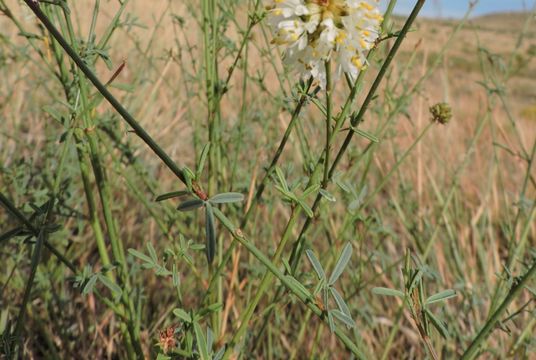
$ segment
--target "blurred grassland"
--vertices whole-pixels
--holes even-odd
[[[325,205],[307,237],[310,247],[332,260],[347,240],[355,246],[354,257],[341,285],[356,320],[362,345],[379,357],[396,320],[398,301],[370,293],[374,286],[401,288],[400,266],[406,247],[421,252],[437,225],[442,227],[426,265],[430,266],[429,292],[454,287],[462,295],[437,309],[452,334],[449,340],[433,339],[452,359],[484,322],[512,240],[521,237],[523,221],[513,223],[520,208],[530,209],[536,195],[534,164],[530,170],[520,154],[533,148],[536,140],[536,25],[530,24],[515,55],[511,57],[529,14],[500,14],[470,19],[442,56],[441,49],[459,21],[421,19],[407,39],[361,128],[375,135],[386,120],[397,93],[411,86],[440,59],[441,63],[387,125],[373,151],[361,157],[370,140],[357,138],[343,163],[338,178],[355,189],[350,195],[333,185],[328,189],[339,199],[334,205]],[[206,101],[204,97],[201,50],[202,37],[194,3],[158,0],[148,1],[130,0],[124,19],[125,25],[114,34],[108,50],[110,66],[99,60],[95,71],[102,80],[108,79],[123,60],[127,64],[113,84],[113,92],[151,134],[179,162],[193,168],[206,141]],[[57,162],[57,145],[63,130],[52,114],[66,110],[62,89],[8,19],[0,15],[0,190],[26,211],[31,211],[30,202],[44,202]],[[237,191],[252,197],[252,185],[261,177],[289,120],[288,99],[294,77],[283,72],[277,49],[270,45],[267,26],[256,28],[221,106],[222,120],[221,137],[228,160],[221,176],[226,191]],[[122,123],[104,102],[96,108],[97,128],[84,131],[96,131],[107,160],[106,166],[113,193],[113,213],[127,248],[143,249],[149,241],[161,255],[181,234],[197,243],[204,243],[203,223],[197,216],[177,214],[152,201],[156,195],[181,188],[175,179]],[[35,359],[54,346],[62,357],[99,358],[112,354],[119,341],[106,333],[112,314],[91,295],[83,296],[65,281],[65,275],[51,256],[46,255],[25,329],[35,336],[24,345]],[[320,332],[320,320],[309,318],[311,334],[297,342],[297,332],[303,327],[304,309],[288,299],[276,305],[275,319],[258,347],[245,353],[245,358],[283,358],[298,351],[297,358],[345,358],[346,352],[328,331]],[[74,154],[67,165],[68,175],[61,201],[65,227],[54,240],[81,269],[89,264],[98,268],[98,257],[84,217],[85,203]],[[144,272],[132,259],[135,284],[144,295],[142,337],[148,354],[156,341],[158,331],[174,321],[170,312],[178,302],[170,282]],[[264,268],[242,249],[224,277],[228,322],[218,340],[222,344],[236,327],[235,321],[254,293]],[[318,155],[323,145],[323,122],[314,106],[307,107],[280,163],[290,180],[300,184],[313,154]],[[530,336],[524,338],[523,346],[514,348],[515,340],[530,325],[534,331],[534,304],[528,291],[519,298],[511,311],[529,303],[525,311],[493,333],[484,358],[501,358],[514,349],[520,357],[530,359],[536,346]],[[291,211],[270,184],[264,201],[247,230],[257,246],[268,254],[274,250]],[[22,242],[1,245],[0,283],[9,282],[0,295],[2,316],[13,317],[21,298],[28,261]],[[361,214],[352,214],[352,207],[379,185],[430,120],[429,107],[439,102],[449,102],[455,114],[449,124],[434,126]],[[426,354],[409,314],[403,314],[389,358],[426,358]],[[206,285],[203,252],[194,252],[195,267],[182,266],[183,308],[195,307]],[[246,6],[240,4],[222,39],[220,77],[225,77],[236,52],[239,36],[246,22]],[[78,33],[87,34],[92,2],[77,2],[72,8]],[[513,270],[519,276],[535,247],[536,224],[531,224],[526,246]],[[9,0],[10,9],[29,31],[37,31],[35,20],[19,2]],[[116,11],[117,2],[103,2],[97,28],[97,37]],[[479,123],[488,111],[490,116],[471,154],[467,154]],[[15,223],[0,209],[0,233]],[[348,91],[340,80],[334,102],[339,105]],[[455,183],[452,204],[442,213],[443,200]],[[379,63],[373,61],[365,91],[372,81]],[[46,41],[40,41],[40,51],[51,57]],[[262,317],[256,314],[250,328],[259,328]],[[220,239],[226,248],[231,240],[223,231]],[[511,59],[507,83],[500,81]],[[308,262],[302,261],[303,272],[312,272]],[[271,293],[264,298],[263,309],[270,305]],[[528,176],[527,190],[520,199],[521,189]],[[164,234],[155,217],[165,220]],[[228,209],[236,217],[243,209]],[[467,167],[458,170],[468,155]],[[353,108],[363,100],[365,90]]]

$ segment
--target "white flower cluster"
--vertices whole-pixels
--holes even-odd
[[[318,82],[321,87],[325,87],[326,79],[325,61],[331,59],[336,66],[335,75],[339,76],[342,72],[348,73],[354,79],[362,68],[366,65],[366,54],[373,46],[379,35],[381,23],[383,19],[378,8],[378,0],[274,0],[273,4],[267,8],[269,12],[269,21],[274,34],[273,44],[285,46],[285,63],[294,68],[305,78],[311,76]]]

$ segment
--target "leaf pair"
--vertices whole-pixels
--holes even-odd
[[[134,249],[129,249],[128,251],[130,254],[143,261],[142,268],[149,269],[154,269],[157,276],[169,276],[174,274],[164,266],[159,263],[159,259],[153,246],[149,241],[146,246],[148,251],[148,255]]]
[[[344,247],[340,254],[336,264],[328,282],[327,280],[325,272],[322,266],[312,250],[308,249],[307,248],[306,253],[319,279],[324,281],[328,286],[332,286],[338,279],[342,274],[350,259],[352,254],[352,247],[350,243],[347,243]]]
[[[198,198],[195,198],[183,201],[177,208],[177,210],[185,212],[186,211],[191,211],[201,207],[205,207],[205,222],[206,242],[205,251],[208,263],[211,264],[215,256],[216,242],[216,233],[213,208],[213,205],[239,202],[243,201],[244,197],[242,194],[234,192],[229,192],[227,193],[221,193],[214,196],[205,201]],[[161,196],[169,195],[168,193]],[[179,191],[174,194],[180,193]]]
[[[328,279],[324,270],[320,262],[317,258],[312,250],[308,249],[306,250],[306,254],[314,269],[320,281],[319,287],[321,292],[322,292],[324,305],[327,309],[328,321],[331,332],[335,331],[334,317],[341,321],[347,326],[351,328],[355,326],[355,323],[351,316],[349,308],[341,295],[336,289],[334,285],[344,271],[352,255],[352,247],[350,243],[347,243],[344,247],[340,254],[333,271]],[[329,295],[331,295],[337,304],[338,309],[328,309]]]
[[[457,296],[457,292],[453,289],[449,289],[442,291],[430,296],[424,300],[423,296],[424,288],[422,281],[423,269],[406,271],[408,277],[405,291],[382,287],[376,287],[372,289],[372,292],[377,295],[397,297],[401,299],[407,304],[414,315],[424,324],[424,328],[428,333],[428,320],[438,331],[444,338],[448,338],[448,331],[444,323],[433,314],[429,309],[429,305],[440,302],[443,302]],[[417,291],[419,296],[415,299],[411,296]],[[418,311],[414,309],[422,309]]]
[[[78,287],[83,286],[82,290],[82,294],[86,295],[93,292],[98,281],[107,288],[109,289],[115,301],[119,300],[123,293],[122,288],[109,278],[106,274],[106,272],[111,271],[116,267],[112,266],[107,267],[96,273],[92,273],[92,270],[90,266],[86,266],[83,271],[82,274],[77,276],[75,281]]]
[[[209,328],[207,328],[206,339],[199,323],[195,321],[194,325],[194,329],[197,345],[199,355],[201,360],[218,360],[222,359],[226,347],[222,347],[217,353],[213,354],[214,336],[212,330]]]
[[[204,315],[221,309],[221,304],[213,304],[200,313],[189,313],[180,308],[173,309],[173,314],[185,323],[190,324],[193,329],[197,346],[197,352],[201,360],[220,360],[222,357],[225,349],[223,346],[217,353],[213,354],[214,340],[214,336],[212,331],[208,326],[207,329],[206,336],[200,325],[200,321]]]
[[[275,168],[275,173],[279,183],[279,185],[275,185],[275,187],[284,197],[284,199],[292,203],[299,205],[307,215],[307,216],[311,218],[315,215],[312,210],[305,200],[308,196],[319,191],[321,185],[317,184],[311,186],[304,191],[301,196],[297,196],[290,188],[283,174],[282,170],[278,167]]]

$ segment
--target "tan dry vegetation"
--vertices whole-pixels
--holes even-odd
[[[424,84],[420,93],[407,107],[407,116],[399,115],[393,128],[383,140],[373,162],[375,173],[384,175],[393,167],[402,150],[407,148],[430,119],[428,107],[445,100],[452,105],[454,116],[449,125],[434,127],[374,203],[374,211],[387,212],[401,188],[406,186],[417,206],[406,209],[406,216],[435,222],[441,200],[439,194],[448,191],[455,172],[465,155],[479,118],[488,107],[488,97],[481,81],[479,46],[488,49],[490,53],[507,57],[514,48],[527,14],[503,14],[472,19],[456,37],[445,54],[443,64]],[[204,117],[202,88],[192,89],[193,97],[183,86],[181,64],[191,70],[200,66],[201,33],[181,2],[160,0],[144,1],[132,0],[127,12],[143,26],[127,33],[121,30],[114,36],[109,52],[115,68],[125,59],[127,65],[116,83],[137,85],[130,93],[114,88],[114,93],[130,106],[130,110],[172,157],[189,166],[194,167],[193,146],[194,128],[203,127]],[[493,145],[490,128],[486,127],[469,165],[462,174],[453,212],[443,220],[451,225],[464,264],[465,288],[485,284],[491,289],[502,269],[507,243],[498,230],[516,203],[526,166],[522,160]],[[49,85],[33,55],[28,59],[11,58],[8,51],[0,85],[0,164],[6,169],[22,156],[40,161],[48,133],[39,106],[47,104],[51,94],[61,98],[60,88]],[[536,48],[536,30],[532,24],[515,59],[519,63],[518,70],[505,86],[507,102],[521,138],[515,138],[508,116],[500,104],[494,107],[490,121],[496,126],[497,138],[516,155],[523,148],[530,150],[536,140],[536,61],[527,55]],[[388,81],[392,83],[415,50],[417,59],[405,78],[412,85],[412,77],[425,73],[458,22],[424,19],[410,35]],[[249,142],[263,144],[253,153],[243,153],[244,160],[251,168],[248,179],[243,179],[240,188],[245,189],[259,176],[277,144],[273,134],[284,132],[289,115],[280,108],[263,109],[264,122],[252,121]],[[144,212],[131,196],[122,190],[125,182],[117,174],[112,177],[117,212],[121,212],[122,233],[131,245],[146,241],[157,243],[161,238],[154,220],[144,223]],[[253,35],[250,53],[249,76],[254,76],[256,71],[265,72],[266,90],[252,87],[247,100],[253,108],[261,107],[265,98],[278,94],[279,82],[259,49],[267,48],[263,34],[258,28]],[[358,325],[364,327],[372,323],[374,329],[362,334],[364,343],[378,353],[391,328],[396,306],[391,301],[380,299],[376,305],[361,304],[387,310],[388,314],[376,309],[372,319],[358,319]],[[398,217],[383,218],[385,225],[392,228],[398,242],[386,235],[385,257],[399,258],[404,248],[412,246],[412,239]],[[401,330],[403,335],[395,339],[396,355],[425,356],[417,333],[408,314]],[[452,244],[436,241],[434,267],[445,285],[454,287],[459,278],[449,265]],[[242,100],[238,94],[244,74],[240,70],[233,80],[231,90],[222,103],[222,113],[229,129],[236,123]],[[158,178],[160,188],[171,190],[177,185],[171,175],[159,165],[137,140],[133,139],[138,153]],[[257,215],[280,230],[288,217],[289,208],[282,203]],[[322,128],[315,111],[311,110],[305,119],[304,130],[309,136],[311,148],[317,148],[323,139],[316,129]],[[173,306],[173,296],[158,294],[165,286],[148,278],[146,286],[155,292],[147,295],[152,306]],[[398,287],[399,279],[385,275],[379,260],[368,274],[374,286]],[[78,2],[75,11],[82,34],[88,33],[90,2]],[[0,34],[15,44],[24,43],[8,20],[0,17]],[[486,311],[481,311],[459,325],[464,332],[473,333],[486,316]],[[294,138],[286,152],[284,162],[302,163],[299,142]],[[104,7],[98,30],[108,23],[117,5],[112,2]],[[336,357],[343,354],[334,337],[325,332],[325,342]],[[230,310],[230,319],[235,319],[243,307],[240,297],[248,294],[237,290],[238,298]],[[367,117],[363,129],[373,132],[379,120],[376,112]],[[266,250],[277,242],[278,238],[264,239],[260,231],[256,245]],[[107,79],[114,73],[101,62],[97,69],[100,79]],[[152,319],[154,327],[144,333],[149,345],[160,320]],[[17,14],[32,28],[35,21],[23,9]],[[184,32],[180,32],[171,14],[180,16],[185,20]],[[343,227],[342,219],[334,217],[331,221],[335,235]],[[220,76],[224,78],[232,56],[220,63]],[[500,58],[486,57],[487,66],[499,66]],[[476,226],[484,215],[490,217],[485,229]],[[91,261],[95,254],[87,253],[79,260],[81,264]],[[279,336],[283,346],[292,351],[284,332]],[[227,36],[237,43],[237,31],[234,27]],[[367,141],[359,140],[354,143],[356,150],[367,145]],[[246,270],[235,275],[248,284]],[[110,108],[103,103],[98,110],[104,116]],[[195,292],[185,296],[187,302],[195,303]],[[236,19],[243,27],[246,19],[242,12]],[[533,247],[536,228],[534,224],[529,242]],[[532,185],[526,198],[533,199],[536,193]],[[486,261],[488,272],[482,274],[481,261]],[[486,249],[485,255],[479,255],[481,240]],[[380,176],[370,178],[371,189]],[[193,46],[191,57],[186,48],[187,43]],[[405,348],[412,348],[413,353],[405,353]],[[41,51],[48,51],[43,43]],[[488,307],[486,299],[481,306]]]

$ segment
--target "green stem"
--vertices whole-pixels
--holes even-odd
[[[329,159],[331,143],[331,133],[332,111],[332,91],[331,60],[327,60],[325,63],[326,79],[326,140],[324,154],[324,174],[322,184],[324,188],[327,187],[329,174]]]
[[[112,211],[112,203],[110,190],[105,171],[102,165],[100,152],[97,143],[95,134],[93,130],[95,126],[91,113],[92,108],[89,99],[89,92],[86,82],[78,68],[75,68],[79,79],[78,83],[80,91],[80,100],[82,109],[81,114],[86,131],[85,132],[89,147],[90,160],[95,178],[103,212],[105,222],[114,258],[120,265],[121,270],[120,277],[125,289],[123,293],[123,301],[128,310],[128,314],[130,318],[126,325],[130,339],[126,339],[127,350],[130,355],[134,356],[135,352],[139,357],[143,353],[141,347],[139,330],[134,324],[136,323],[135,318],[136,314],[132,300],[129,295],[131,291],[128,273],[129,273],[124,252],[124,248],[118,233]],[[70,15],[63,7],[65,26],[75,52],[78,52],[78,45]],[[108,261],[103,238],[97,244],[101,257],[105,262]],[[87,175],[84,183],[86,195],[91,193]],[[111,273],[106,276],[115,282],[113,275]],[[100,231],[100,225],[95,230]],[[57,7],[54,10],[59,11]]]
[[[21,343],[19,339],[24,323],[24,318],[27,305],[30,299],[32,289],[39,264],[41,260],[42,249],[48,240],[48,233],[47,226],[51,225],[53,212],[62,179],[63,171],[68,152],[68,150],[72,137],[72,132],[69,132],[65,141],[64,141],[60,158],[53,184],[45,215],[38,230],[20,213],[19,218],[24,219],[24,223],[29,226],[37,236],[36,243],[32,253],[30,274],[27,281],[22,302],[17,319],[13,335],[15,339],[15,349],[14,353],[16,354]],[[10,210],[15,213],[20,212],[13,206],[9,206]],[[0,193],[2,200],[6,200]],[[4,203],[9,203],[9,201],[1,201]]]
[[[534,327],[536,327],[536,317],[533,317],[531,321],[527,325],[516,340],[515,341],[515,342],[511,348],[508,353],[508,357],[509,356],[513,357],[516,353],[519,348],[527,338],[534,335]]]
[[[235,347],[244,335],[246,330],[248,329],[249,323],[258,304],[264,295],[265,291],[267,290],[273,279],[273,275],[268,271],[266,271],[258,288],[253,299],[249,301],[249,303],[246,309],[241,315],[238,321],[240,325],[238,329],[234,334],[231,340],[227,345],[226,350],[223,356],[223,360],[229,358],[235,350]],[[289,221],[279,244],[271,260],[271,264],[278,264],[284,249],[292,233],[292,230],[302,211],[296,210]]]
[[[375,97],[377,90],[401,45],[421,9],[425,2],[425,0],[418,0],[397,38],[393,46],[389,52],[374,82],[357,115],[352,116],[351,125],[354,126],[362,122],[364,116],[367,111],[370,104]],[[330,170],[330,176],[332,176],[343,155],[346,151],[355,133],[350,131],[345,139],[343,144],[338,152]]]
[[[409,147],[399,159],[389,172],[383,177],[380,183],[376,186],[374,190],[360,206],[359,210],[366,208],[374,198],[384,187],[398,170],[402,164],[412,152],[415,148],[420,142],[434,124],[435,123],[430,122],[421,132],[415,139]]]
[[[226,90],[229,84],[232,77],[233,73],[237,66],[238,62],[241,58],[241,55],[244,49],[249,42],[251,32],[254,27],[260,20],[257,16],[257,12],[261,1],[257,0],[255,3],[253,14],[249,16],[249,20],[248,25],[244,34],[239,48],[236,56],[231,66],[228,70],[228,74],[224,83],[224,90]]]
[[[380,83],[385,73],[398,49],[400,44],[404,39],[405,35],[411,26],[424,2],[420,1],[415,7],[412,13],[406,22],[397,41],[391,50],[366,98],[364,103],[361,108],[360,118],[362,118]],[[335,128],[333,132],[328,129],[327,145],[324,154],[326,158],[328,157],[329,147],[333,138],[340,130],[355,98],[364,78],[365,71],[361,71],[352,88],[349,96],[341,112],[337,118]],[[312,218],[307,218],[298,238],[295,242],[290,257],[290,261],[292,273],[294,273],[296,269],[303,250],[303,235],[312,222]],[[333,176],[336,163],[334,163],[327,173],[328,163],[325,161],[324,172],[324,180],[321,185],[325,189]],[[328,127],[331,117],[331,98],[330,100],[331,84],[326,84],[329,93],[327,92],[327,112],[326,116],[328,123]],[[319,159],[316,165],[308,185],[314,184],[315,174],[321,163]],[[314,213],[323,197],[318,193],[312,208]],[[341,156],[347,149],[342,148],[338,155]],[[275,300],[279,297],[281,290],[276,291]],[[295,212],[299,212],[299,208],[295,208],[291,217],[292,220]],[[373,49],[368,56],[370,59],[374,54]],[[354,133],[350,130],[349,137],[349,141]],[[329,63],[325,67],[328,73]],[[356,122],[351,125],[357,125],[360,122]],[[331,83],[330,78],[326,83]],[[355,117],[351,117],[354,122]],[[270,316],[270,311],[266,317]]]
[[[75,147],[77,152],[78,162],[88,209],[88,213],[89,223],[92,229],[101,261],[104,266],[110,265],[110,261],[101,225],[99,220],[97,208],[91,184],[90,175],[90,162],[86,156],[86,152],[82,149],[83,145],[81,138],[75,137],[77,144]],[[59,79],[62,84],[67,101],[73,104],[74,110],[71,114],[71,118],[73,122],[72,127],[75,126],[74,121],[78,115],[78,105],[80,98],[80,90],[74,100],[71,91],[71,86],[69,77],[70,73],[63,59],[61,50],[51,36],[51,46],[53,50],[59,73]],[[112,272],[108,272],[108,277],[115,282]]]
[[[26,307],[30,299],[31,292],[37,271],[37,268],[40,262],[43,245],[47,240],[47,234],[45,230],[46,222],[50,220],[52,205],[53,201],[51,201],[48,207],[46,219],[41,226],[37,238],[36,243],[31,256],[31,268],[26,285],[21,306],[19,312],[13,334],[13,338],[15,339],[15,348],[14,353],[17,354],[19,347],[22,343],[20,336],[24,322]]]
[[[221,175],[221,160],[219,156],[220,150],[220,140],[219,94],[219,81],[217,61],[217,53],[218,24],[214,0],[201,0],[201,6],[203,19],[202,24],[204,48],[203,46],[204,56],[205,80],[207,107],[207,116],[208,142],[210,145],[208,156],[208,194],[212,195],[216,193],[218,186],[219,175]],[[221,277],[217,276],[217,287],[216,291],[210,291],[209,296],[211,303],[221,302],[222,286],[222,282]],[[212,320],[212,330],[219,335],[220,323],[220,312],[213,312],[211,316]],[[210,279],[214,269],[214,264],[210,262],[208,275]],[[221,258],[221,251],[218,251],[218,259]],[[219,241],[218,246],[223,242]]]
[[[470,15],[476,2],[475,1],[468,9],[458,24],[451,33],[441,49],[435,60],[428,68],[425,74],[419,78],[413,87],[400,97],[390,116],[384,127],[386,129],[388,123],[392,122],[396,113],[400,111],[409,97],[421,89],[421,85],[430,77],[441,63],[447,50],[456,37],[456,36],[464,26],[469,18]],[[394,339],[400,327],[401,316],[396,318],[396,319],[388,337],[388,341],[387,345],[381,359],[384,359],[388,354],[389,349],[392,344],[392,340],[389,339]],[[394,86],[394,90],[397,88],[402,78],[401,76]],[[408,62],[407,68],[400,73],[405,73],[409,68],[411,62]],[[361,188],[364,183],[364,175],[360,186]]]
[[[254,256],[294,295],[310,309],[320,318],[327,323],[327,319],[321,309],[315,304],[314,299],[311,293],[300,285],[300,284],[294,277],[284,274],[271,262],[269,258],[265,255],[249,240],[245,236],[240,229],[236,228],[224,214],[218,209],[214,207],[214,215],[232,235],[234,239],[242,245]],[[346,334],[345,335],[338,327],[334,333],[348,349],[357,357],[361,359],[365,358],[363,354]]]
[[[94,86],[110,104],[118,112],[134,131],[153,151],[179,179],[186,184],[186,178],[183,171],[165,152],[143,128],[109,91],[99,79],[94,74],[78,54],[67,42],[47,17],[41,10],[38,3],[31,0],[23,0],[30,8],[51,34]]]
[[[304,92],[300,97],[297,104],[292,113],[290,121],[269,166],[265,172],[263,177],[259,184],[259,185],[248,210],[242,220],[240,225],[243,229],[247,223],[256,205],[261,199],[267,183],[270,177],[278,163],[281,156],[284,150],[301,112],[309,97],[309,93],[313,80],[311,77],[307,82]]]
[[[114,108],[133,129],[138,136],[143,140],[180,180],[186,183],[186,178],[183,172],[164,151],[137,122],[129,113],[115,98],[97,78],[78,55],[70,46],[56,29],[50,21],[41,11],[38,3],[35,3],[31,0],[24,0],[43,24],[52,34],[80,69]],[[245,238],[241,231],[236,229],[229,220],[222,212],[215,208],[214,212],[219,221],[230,231],[234,238],[238,241],[278,278],[285,286],[320,317],[323,318],[323,312],[314,304],[312,299],[309,294],[302,289],[296,286],[296,280],[281,273],[273,263],[249,241]],[[359,350],[346,335],[338,329],[334,333],[357,357],[364,358]],[[194,190],[199,197],[203,198],[207,197],[195,183]]]
[[[422,261],[425,262],[431,252],[433,246],[442,226],[442,224],[440,220],[444,218],[450,206],[450,204],[453,199],[460,180],[461,173],[468,165],[477,143],[483,131],[486,120],[490,113],[489,113],[481,119],[476,130],[475,134],[472,139],[466,154],[464,160],[457,170],[454,179],[444,203],[439,216],[438,217],[439,221],[436,225],[432,234],[430,237],[421,257]]]
[[[410,15],[406,21],[396,40],[388,54],[360,109],[358,113],[351,116],[351,126],[355,127],[362,122],[364,116],[367,111],[370,104],[375,97],[379,86],[406,36],[421,9],[424,4],[425,0],[419,0],[415,5]],[[340,161],[347,150],[350,143],[355,133],[354,131],[349,131],[345,139],[343,144],[339,150],[334,161],[329,170],[328,179],[332,179],[335,171]],[[289,262],[294,272],[296,268],[303,252],[303,237],[299,236],[293,247]],[[316,209],[321,199],[321,195],[318,194],[312,209]],[[345,106],[337,122],[344,119],[347,106]],[[302,235],[311,222],[308,218],[301,232]]]
[[[31,223],[26,217],[5,195],[0,192],[0,204],[6,209],[23,224],[24,224],[26,228],[30,230],[36,238],[38,237],[40,230]],[[70,269],[73,273],[77,273],[76,267],[63,255],[53,246],[46,240],[45,240],[44,244],[51,253],[55,255],[58,259],[60,261]]]
[[[311,77],[307,83],[304,94],[302,94],[293,112],[288,126],[287,127],[279,145],[269,166],[265,172],[253,197],[250,205],[240,224],[240,228],[244,229],[256,206],[261,199],[267,183],[270,177],[278,163],[281,156],[284,150],[301,112],[309,97],[308,93],[310,89],[313,80]],[[221,260],[211,279],[207,292],[210,292],[213,287],[216,283],[216,279],[219,278],[221,273],[230,259],[233,251],[235,249],[237,242],[233,240]]]
[[[512,302],[526,286],[531,278],[536,274],[536,259],[527,273],[516,281],[501,304],[491,316],[461,357],[462,360],[473,360],[477,355],[480,348],[488,337],[503,314],[508,308],[508,307]],[[532,214],[534,215],[534,208],[533,206]]]
[[[401,321],[406,306],[406,302],[403,302],[403,304],[399,306],[399,307],[396,313],[395,320],[393,323],[393,329],[390,333],[388,337],[387,341],[383,347],[384,349],[382,353],[381,360],[386,360],[388,356],[390,350],[392,346],[397,332],[399,327],[400,327],[400,319]]]

